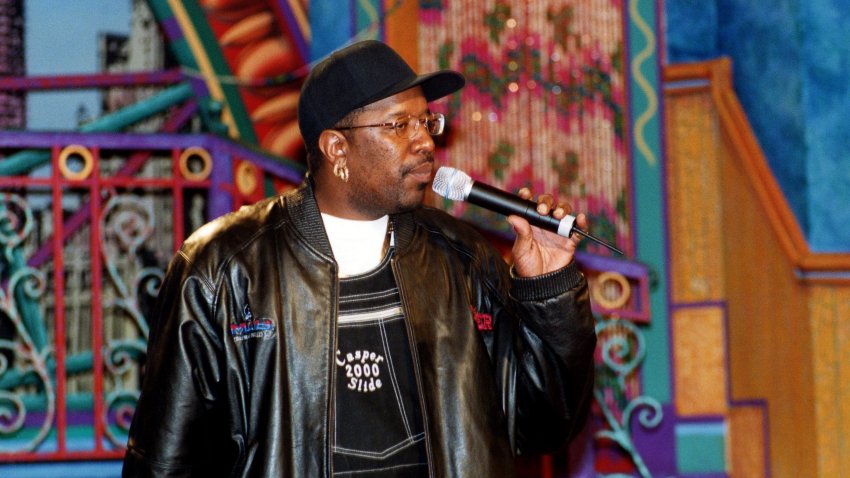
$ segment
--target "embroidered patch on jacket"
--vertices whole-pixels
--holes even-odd
[[[255,318],[248,304],[243,307],[242,316],[242,321],[230,324],[230,332],[235,341],[238,342],[252,338],[269,338],[274,335],[276,328],[274,321],[267,318]]]
[[[493,330],[493,320],[491,314],[481,313],[477,311],[474,307],[470,306],[475,321],[479,330],[486,331]]]

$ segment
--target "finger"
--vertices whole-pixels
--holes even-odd
[[[589,225],[589,221],[587,217],[584,213],[579,213],[576,217],[576,223],[579,228],[585,231],[588,231]]]
[[[572,209],[569,203],[558,203],[555,207],[552,213],[552,216],[557,219],[561,219],[571,212]]]
[[[530,240],[532,233],[531,227],[527,220],[515,215],[508,215],[507,220],[512,227],[517,237],[517,241],[526,240]]]
[[[517,194],[522,198],[527,200],[531,199],[532,195],[532,194],[529,188],[525,187],[524,187],[519,190]]]
[[[576,217],[575,226],[584,231],[589,231],[589,222],[586,215],[583,213],[579,213]],[[571,235],[571,239],[577,247],[583,238],[580,234],[575,233]]]
[[[548,215],[552,207],[554,200],[551,194],[543,194],[538,197],[538,204],[536,209],[539,214],[544,215]]]

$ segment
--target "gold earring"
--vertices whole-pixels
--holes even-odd
[[[339,161],[334,164],[333,172],[336,177],[340,178],[343,182],[347,183],[349,179],[349,171],[344,161]]]

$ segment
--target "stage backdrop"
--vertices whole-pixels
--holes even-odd
[[[624,70],[623,7],[620,2],[583,2],[470,1],[464,2],[421,2],[418,41],[420,71],[450,68],[461,71],[469,82],[463,90],[436,107],[449,115],[451,128],[438,160],[469,173],[473,178],[513,191],[527,185],[537,192],[550,192],[571,203],[576,210],[590,213],[593,233],[631,252],[628,149],[626,138],[626,86]],[[459,203],[445,203],[450,211],[496,230],[507,230],[505,219]]]
[[[440,161],[509,191],[530,185],[536,192],[550,192],[591,214],[592,232],[627,251],[627,260],[585,242],[580,262],[593,287],[599,339],[595,424],[576,442],[567,466],[548,456],[524,477],[568,470],[573,477],[624,472],[643,476],[723,469],[723,439],[711,449],[678,439],[676,413],[670,407],[662,162],[658,119],[657,3],[651,0],[132,0],[134,10],[149,6],[176,68],[128,79],[135,86],[170,86],[154,97],[156,109],[146,99],[115,112],[124,119],[128,109],[135,117],[168,109],[155,134],[117,134],[127,128],[102,129],[106,113],[72,134],[0,134],[0,183],[19,192],[3,203],[10,211],[17,204],[25,220],[18,237],[3,245],[21,256],[17,268],[45,284],[28,299],[41,307],[24,320],[15,299],[2,303],[20,333],[5,345],[23,358],[0,372],[18,372],[23,359],[35,363],[42,388],[20,379],[7,386],[20,406],[11,430],[0,430],[0,476],[117,476],[128,425],[138,391],[138,370],[144,359],[148,319],[144,306],[155,288],[139,281],[139,274],[156,279],[174,248],[200,223],[264,196],[283,191],[301,179],[303,164],[280,159],[297,146],[292,97],[308,67],[331,50],[361,38],[383,38],[421,71],[451,67],[467,75],[467,89],[433,105],[450,116],[449,134],[440,139]],[[504,219],[462,204],[431,201],[493,232],[508,232]],[[63,86],[114,85],[112,76],[59,77]],[[33,208],[55,227],[37,235],[28,217]],[[713,466],[686,466],[688,451],[709,455]],[[9,84],[25,92],[39,87],[39,81],[11,78]],[[81,230],[83,254],[63,238]],[[29,177],[35,165],[47,168],[50,179]],[[101,231],[133,247],[126,250],[100,237]],[[120,275],[113,266],[118,259],[130,262]],[[155,269],[145,248],[155,246]],[[66,166],[77,159],[85,166],[78,171]],[[133,320],[113,335],[113,325]],[[17,346],[39,336],[35,346]],[[636,409],[651,408],[630,421]],[[248,20],[264,28],[243,28]],[[53,199],[35,204],[38,194]],[[125,213],[120,207],[145,207]]]

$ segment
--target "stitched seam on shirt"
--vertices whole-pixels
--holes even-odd
[[[365,301],[375,299],[381,299],[393,295],[397,293],[397,288],[393,288],[388,290],[384,291],[360,294],[348,296],[344,299],[340,298],[340,304],[347,304],[355,302]]]
[[[387,471],[389,470],[407,468],[417,466],[428,465],[424,462],[419,463],[414,463],[403,465],[399,465],[387,467],[372,469],[358,470],[335,473],[334,472],[334,476],[345,476],[358,475],[364,473],[370,473],[378,471]]]
[[[394,395],[398,404],[398,408],[401,415],[402,421],[405,428],[405,432],[407,436],[411,436],[411,428],[406,416],[406,412],[403,401],[401,397],[398,381],[393,363],[392,355],[389,349],[389,341],[386,334],[385,323],[386,322],[382,321],[379,324],[379,328],[382,342],[386,356],[389,373]]]
[[[362,450],[358,450],[342,447],[334,446],[332,451],[351,456],[374,459],[385,459],[403,450],[408,447],[417,443],[424,439],[426,432],[422,432],[414,436],[410,436],[402,441],[395,444],[380,452],[373,452]]]

